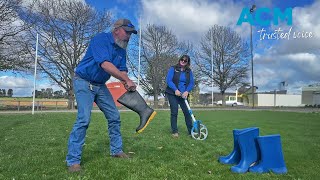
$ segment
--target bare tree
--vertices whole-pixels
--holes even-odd
[[[154,107],[157,108],[158,104],[158,96],[164,93],[166,86],[166,75],[170,66],[174,65],[177,61],[179,57],[181,52],[188,52],[188,48],[187,44],[179,43],[176,36],[169,30],[164,26],[158,26],[149,24],[143,32],[142,34],[141,57],[140,85],[145,92],[149,95],[153,96],[155,101]],[[137,48],[134,48],[129,51],[130,53],[129,61],[129,66],[132,70],[133,75],[137,78],[138,76],[138,58],[133,57],[138,57]],[[137,45],[137,39],[134,40],[135,45]]]
[[[73,86],[72,81],[74,74],[74,70],[84,54],[90,40],[96,33],[106,30],[107,28],[111,26],[111,14],[107,12],[99,13],[93,8],[86,4],[80,1],[58,0],[52,0],[50,1],[37,1],[34,5],[34,7],[28,7],[35,9],[34,13],[26,22],[34,25],[34,28],[29,31],[27,36],[24,41],[30,55],[34,56],[35,43],[36,34],[39,34],[39,45],[38,56],[39,54],[38,66],[41,71],[49,77],[52,82],[57,84],[67,92],[69,100],[69,109],[74,99]]]
[[[197,64],[199,68],[199,72],[202,77],[202,82],[207,85],[211,85],[211,81],[213,80],[214,84],[218,86],[223,97],[226,90],[230,88],[246,82],[248,74],[248,64],[249,56],[248,45],[242,41],[241,37],[235,32],[229,28],[221,26],[215,25],[205,34],[201,41],[200,50],[198,54],[199,58]],[[213,77],[211,71],[211,65],[213,65]],[[211,63],[211,54],[213,57],[213,63]],[[224,97],[223,99],[223,104],[225,104]]]
[[[18,15],[22,8],[21,4],[21,0],[1,0],[0,3],[0,70],[14,70],[18,69],[20,70],[28,67],[28,61],[24,59],[19,59],[23,54],[23,48],[16,41],[21,38],[21,33],[29,27],[22,21]]]

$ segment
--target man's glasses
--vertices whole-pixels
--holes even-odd
[[[181,62],[188,63],[188,60],[182,59],[180,59]]]

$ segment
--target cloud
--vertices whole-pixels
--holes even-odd
[[[278,87],[279,82],[284,81],[288,82],[288,89],[294,92],[298,91],[302,86],[318,82],[320,78],[320,55],[319,51],[320,47],[320,19],[319,17],[320,1],[315,0],[313,4],[293,8],[293,25],[292,31],[297,32],[312,32],[314,36],[311,38],[304,38],[285,40],[278,40],[260,41],[254,37],[254,73],[255,83],[261,91],[273,90]],[[138,7],[132,10],[141,11],[142,23],[144,27],[149,24],[163,25],[167,27],[182,40],[188,40],[192,42],[196,45],[204,34],[209,28],[215,24],[228,26],[240,34],[245,40],[249,40],[250,27],[246,22],[241,26],[235,26],[243,7],[250,7],[253,2],[259,7],[272,7],[276,4],[272,0],[260,1],[245,0],[241,1],[205,0],[141,0],[141,9],[137,4],[133,5]],[[124,9],[116,6],[111,10],[115,15],[120,17],[127,15]],[[133,4],[131,0],[118,0],[119,3],[128,3]],[[282,25],[278,26],[284,29],[288,29],[289,27]],[[272,26],[271,29],[277,28],[277,26]],[[249,77],[248,82],[252,82]],[[248,72],[249,76],[252,72]],[[1,80],[1,88],[3,82]]]
[[[266,53],[261,56],[256,55],[254,61],[254,67],[255,77],[254,75],[256,81],[255,85],[262,88],[259,89],[265,91],[272,89],[277,88],[280,82],[285,81],[288,83],[288,90],[296,93],[297,88],[296,87],[297,85],[304,86],[319,81],[320,76],[319,74],[320,70],[320,66],[319,55],[311,53],[300,53],[282,54]]]
[[[294,24],[299,28],[302,30],[306,30],[316,32],[314,33],[318,33],[320,32],[320,21],[319,17],[320,1],[315,1],[315,3],[309,6],[303,7],[297,7],[293,9],[293,14]],[[319,34],[318,35],[317,37],[320,37]]]
[[[317,1],[312,4],[307,6],[293,8],[293,22],[291,35],[289,40],[285,39],[279,40],[268,40],[256,41],[257,45],[254,49],[255,53],[254,60],[255,83],[259,88],[261,90],[267,91],[279,87],[279,82],[285,81],[289,84],[287,88],[289,92],[297,93],[301,93],[301,87],[320,81],[320,51],[319,53],[320,46],[320,38],[319,34],[320,30],[320,22],[319,15],[320,1]],[[293,38],[293,33],[301,33],[305,34],[311,32],[313,37],[301,38]],[[288,31],[291,27],[281,25],[270,28],[273,29],[278,29],[280,26],[284,31]]]
[[[4,89],[8,90],[9,89],[13,89],[13,96],[16,97],[21,97],[32,96],[33,89],[34,83],[32,77],[25,77],[7,76],[0,76],[0,89]],[[37,79],[36,89],[39,90],[48,88],[52,88],[54,92],[55,91],[62,89],[56,85],[53,85],[48,82],[42,82],[44,81],[40,78]]]
[[[320,21],[319,17],[320,13],[319,13],[318,9],[320,9],[320,1],[316,1],[315,3],[309,6],[303,7],[297,7],[293,9],[293,25],[294,23],[293,31],[297,33],[300,32],[300,33],[310,35],[310,33],[312,34],[312,38],[304,38],[292,39],[288,41],[281,41],[281,43],[277,48],[278,53],[281,54],[291,53],[310,52],[319,52],[320,46]]]
[[[1,89],[7,89],[5,90],[12,89],[13,89],[13,96],[32,96],[33,82],[30,80],[25,78],[10,76],[1,76],[0,79]]]
[[[319,17],[320,1],[317,1],[312,4],[301,7],[297,7],[293,8],[293,24],[292,31],[301,33],[312,32],[315,37],[284,40],[266,40],[260,41],[254,35],[254,75],[255,85],[259,86],[259,91],[268,91],[279,87],[280,81],[286,81],[288,84],[288,90],[296,93],[303,86],[319,81],[320,77],[319,73],[320,61],[319,51],[320,47],[320,41],[318,33],[320,32],[320,21]],[[147,23],[166,26],[176,34],[180,40],[189,40],[197,44],[205,32],[212,26],[216,24],[230,27],[242,36],[245,40],[249,41],[250,35],[250,25],[235,26],[243,7],[250,7],[253,2],[249,0],[239,1],[213,1],[206,0],[202,1],[198,0],[142,0],[143,18],[143,27]],[[271,0],[266,1],[258,1],[254,2],[259,7],[268,7],[273,8],[274,4]],[[291,28],[282,24],[278,26],[272,26],[271,29],[275,29],[280,27],[285,30]],[[251,83],[251,76],[247,81]],[[249,76],[252,72],[248,72]]]
[[[298,62],[309,63],[316,63],[316,58],[318,57],[314,54],[306,53],[298,53],[294,54],[289,54],[285,56],[290,60]]]
[[[19,78],[11,76],[1,76],[0,79],[0,83],[2,88],[21,88],[32,87],[33,82],[29,80],[24,78]]]
[[[169,28],[177,35],[179,39],[185,40],[198,41],[209,28],[215,24],[229,26],[234,26],[236,23],[240,13],[243,6],[232,2],[233,1],[227,1],[223,2],[217,1],[214,2],[206,0],[173,0],[175,1],[167,0],[142,0],[143,15],[142,15],[144,26],[148,23],[149,24],[163,25]]]
[[[238,33],[244,38],[248,38],[250,34],[250,27],[248,24],[240,26],[235,25],[243,8],[246,7],[250,8],[254,2],[259,7],[272,7],[272,0],[252,2],[252,0],[235,1],[211,0],[142,0],[141,2],[143,11],[142,15],[144,26],[147,24],[163,25],[169,28],[177,35],[180,40],[188,40],[197,43],[204,33],[208,31],[210,27],[216,24],[222,26],[228,26]]]

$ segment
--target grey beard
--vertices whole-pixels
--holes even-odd
[[[124,41],[117,39],[115,39],[115,43],[120,47],[124,49],[126,49],[128,44],[128,41]]]

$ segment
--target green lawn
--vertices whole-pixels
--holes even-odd
[[[67,140],[77,113],[40,113],[33,116],[29,114],[0,114],[0,179],[117,179],[202,179],[315,179],[319,179],[320,159],[320,113],[305,113],[258,111],[219,111],[195,111],[196,118],[202,120],[209,130],[209,137],[204,141],[197,141],[187,136],[185,124],[180,114],[178,124],[181,136],[177,139],[171,139],[169,118],[170,114],[168,111],[160,111],[143,133],[139,135],[134,135],[135,129],[138,124],[138,116],[132,112],[121,112],[122,124],[122,132],[125,152],[131,152],[132,159],[117,159],[109,157],[109,142],[105,120],[102,113],[93,113],[91,123],[88,131],[82,159],[83,172],[74,174],[68,173],[65,163]],[[271,173],[263,174],[235,174],[230,171],[230,166],[220,164],[216,161],[220,155],[226,155],[230,153],[233,147],[232,130],[236,128],[244,128],[253,126],[260,127],[260,135],[281,134],[282,146],[288,171],[286,175],[276,175]]]

